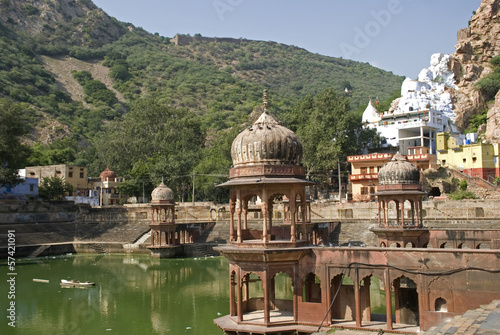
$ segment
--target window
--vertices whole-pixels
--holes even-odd
[[[476,157],[473,157],[472,161],[473,159],[473,163],[475,163],[477,159]]]
[[[366,174],[367,172],[367,168],[366,167],[362,167],[361,170],[361,174]]]
[[[361,195],[367,195],[368,193],[368,187],[361,187]]]
[[[466,163],[466,158],[463,158],[463,163]]]
[[[375,172],[375,167],[374,166],[370,166],[369,169],[369,173],[375,173],[376,171]]]
[[[442,164],[445,165],[446,164],[446,160],[442,160]]]
[[[80,178],[84,178],[84,173],[82,172],[80,172]]]
[[[73,172],[71,171],[69,172],[68,173],[68,177],[71,178],[73,177]]]
[[[375,187],[371,186],[370,189],[370,194],[376,193],[375,192]]]
[[[34,190],[34,185],[32,184],[28,185],[30,186],[30,192],[33,192]]]

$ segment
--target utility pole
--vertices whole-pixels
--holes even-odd
[[[194,170],[193,172],[193,176],[192,180],[193,178],[192,194],[192,204],[194,207],[195,201],[195,176],[196,172]]]
[[[341,180],[340,163],[340,159],[338,159],[338,176],[339,192],[339,203],[343,202],[342,201],[341,194]]]

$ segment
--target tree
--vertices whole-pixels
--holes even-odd
[[[130,112],[121,120],[112,121],[106,126],[103,133],[96,137],[96,145],[98,160],[103,166],[110,165],[119,175],[135,177],[133,172],[134,168],[141,172],[138,176],[142,179],[147,178],[155,184],[159,183],[163,177],[166,184],[175,191],[182,199],[191,186],[191,175],[194,168],[198,163],[205,138],[198,116],[186,109],[177,109],[163,104],[154,98],[150,97],[136,102],[132,107]],[[145,177],[142,171],[146,171]]]
[[[344,95],[338,95],[333,88],[329,88],[315,96],[309,95],[304,99],[298,102],[289,116],[290,128],[296,132],[303,144],[303,163],[306,167],[308,177],[315,172],[324,174],[337,169],[338,163],[345,164],[349,155],[359,154],[372,147],[378,145],[378,138],[376,132],[362,127],[361,117],[349,111],[349,98]]]
[[[24,168],[24,164],[28,154],[28,148],[20,142],[20,138],[25,132],[25,127],[21,116],[24,114],[20,105],[15,103],[10,100],[0,99],[0,187],[8,185],[14,186],[22,181],[18,176],[17,172],[19,168]]]
[[[71,193],[73,190],[73,186],[64,179],[56,176],[46,177],[42,178],[41,184],[39,186],[38,191],[41,198],[48,200],[63,200],[66,193]]]

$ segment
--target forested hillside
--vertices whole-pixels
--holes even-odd
[[[280,119],[293,125],[295,105],[309,95],[316,95],[331,87],[339,94],[330,93],[332,97],[347,98],[349,113],[357,113],[365,107],[369,97],[378,96],[382,101],[398,90],[403,78],[363,63],[313,54],[303,49],[272,42],[246,41],[242,43],[197,41],[183,46],[171,43],[170,38],[151,34],[128,23],[120,22],[110,17],[88,0],[0,0],[0,98],[13,100],[15,109],[23,112],[19,119],[26,130],[21,137],[23,143],[29,145],[29,154],[23,165],[38,165],[68,163],[88,166],[90,175],[96,175],[108,165],[129,181],[128,189],[131,194],[135,192],[141,180],[147,180],[151,188],[162,176],[182,194],[191,186],[191,173],[198,173],[197,183],[204,199],[214,192],[213,185],[230,166],[229,148],[235,133],[250,121],[252,110],[261,103],[262,89],[269,90],[271,111]]]

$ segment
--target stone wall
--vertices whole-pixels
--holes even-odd
[[[150,207],[146,204],[93,208],[87,205],[76,205],[70,202],[0,202],[0,244],[7,245],[7,230],[16,230],[16,245],[35,245],[55,243],[78,242],[114,243],[131,244],[148,231],[151,218]],[[377,245],[377,237],[369,229],[378,225],[378,211],[377,202],[361,203],[313,202],[311,206],[311,215],[313,223],[322,222],[335,222],[336,227],[326,242],[341,244],[353,240],[363,241],[369,246]],[[432,229],[500,229],[500,209],[495,201],[479,200],[464,200],[462,201],[427,201],[423,203],[424,213],[424,225]],[[226,243],[229,239],[229,219],[228,204],[215,205],[210,203],[184,203],[176,205],[176,222],[180,224],[191,223],[197,224],[216,223],[203,233],[202,242],[217,244]],[[251,212],[249,216],[249,228],[262,229],[262,220],[259,212]],[[277,225],[282,219],[282,205],[276,205],[273,220]],[[390,217],[395,218],[396,214],[394,204],[390,206]],[[409,207],[405,212],[406,218],[410,213]]]

